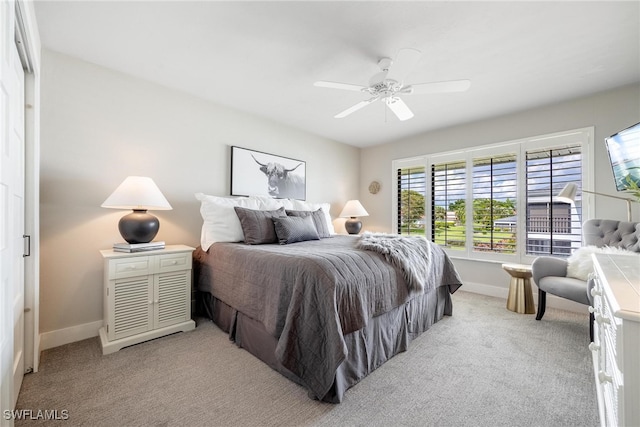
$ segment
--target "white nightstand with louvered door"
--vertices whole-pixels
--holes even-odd
[[[180,331],[188,331],[195,328],[195,323],[191,318],[191,276],[192,254],[194,248],[182,245],[168,245],[165,249],[141,252],[125,253],[108,250],[101,250],[104,261],[104,325],[99,331],[103,354],[113,353],[124,347]]]

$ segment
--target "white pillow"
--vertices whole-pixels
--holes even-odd
[[[283,206],[287,209],[284,202],[287,199],[276,199],[272,197],[263,195],[254,195],[248,197],[257,201],[260,210],[276,210]]]
[[[221,197],[206,195],[202,193],[196,193],[195,198],[201,201],[201,206],[200,210],[203,220],[203,224],[201,234],[201,245],[203,250],[207,251],[211,244],[218,242],[235,242],[244,241],[244,236],[240,222],[233,207],[238,206],[253,209],[261,209],[261,202],[255,198],[249,198],[245,197],[235,198]]]
[[[329,233],[334,236],[335,231],[330,214],[330,203],[310,203],[298,200],[290,200],[292,205],[291,209],[285,206],[285,209],[297,210],[306,211],[315,211],[321,208],[325,216]]]
[[[594,269],[593,267],[592,254],[597,253],[603,253],[640,256],[640,253],[638,253],[615,247],[607,247],[586,246],[578,249],[567,259],[568,263],[567,270],[567,277],[571,277],[587,281],[589,275]]]

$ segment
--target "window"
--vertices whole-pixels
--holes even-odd
[[[432,240],[440,245],[459,251],[465,249],[466,241],[465,225],[466,221],[466,165],[464,161],[436,164],[431,166],[431,188],[432,192],[431,201],[431,230]]]
[[[527,185],[526,189],[527,209],[527,240],[526,253],[533,255],[562,255],[567,256],[572,253],[572,248],[581,247],[581,225],[582,209],[581,196],[582,166],[582,152],[580,144],[552,149],[534,150],[526,152],[526,163]],[[566,200],[558,197],[568,183],[575,183],[578,189],[573,200]]]
[[[397,182],[394,204],[397,213],[395,226],[399,234],[422,234],[441,246],[453,256],[504,261],[518,261],[527,256],[550,255],[567,256],[581,244],[581,223],[590,217],[590,212],[583,213],[581,189],[583,185],[591,186],[590,175],[593,128],[586,128],[567,132],[477,147],[457,152],[439,153],[417,158],[393,161]],[[570,183],[576,184],[577,192],[566,194],[565,186]]]
[[[481,252],[515,253],[516,249],[517,221],[515,200],[517,195],[516,154],[510,153],[501,155],[474,159],[472,175],[473,181],[473,250]]]
[[[398,234],[425,234],[425,212],[426,178],[424,166],[409,167],[397,169],[397,182],[398,186],[397,197],[398,214],[397,225],[397,230]]]

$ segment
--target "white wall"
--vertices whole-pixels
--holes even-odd
[[[116,223],[127,212],[100,208],[101,204],[127,175],[151,176],[172,205],[174,210],[153,212],[160,220],[161,226],[157,239],[172,244],[198,245],[201,225],[199,206],[193,195],[197,192],[216,195],[228,195],[230,183],[230,146],[235,145],[307,161],[307,201],[332,203],[332,217],[337,216],[346,200],[357,197],[359,162],[359,149],[315,136],[221,106],[57,53],[44,50],[42,60],[41,161],[41,302],[40,324],[44,348],[96,334],[102,320],[102,258],[98,252],[121,240]]]
[[[362,220],[368,230],[391,231],[392,215],[391,187],[394,183],[390,162],[394,159],[516,139],[524,137],[595,125],[596,138],[596,191],[613,194],[613,180],[602,141],[607,136],[640,120],[640,84],[551,106],[433,132],[393,143],[360,150],[356,148],[314,136],[57,53],[44,50],[42,60],[41,160],[41,219],[40,330],[43,334],[42,348],[49,347],[96,335],[102,320],[102,259],[98,252],[120,239],[116,223],[125,212],[103,209],[98,207],[127,175],[151,176],[173,206],[174,210],[153,212],[162,221],[158,238],[169,243],[198,244],[201,222],[198,203],[192,195],[197,192],[219,195],[229,195],[229,146],[236,145],[307,161],[307,194],[310,201],[332,203],[332,217],[336,217],[347,199],[359,197],[370,214]],[[492,295],[506,297],[508,278],[498,264],[456,260],[456,264],[468,288]],[[624,203],[598,197],[596,216],[625,219]],[[378,195],[370,195],[366,188],[373,179],[383,185]],[[640,210],[635,206],[634,218],[640,219]]]
[[[392,168],[392,160],[512,140],[580,128],[595,126],[595,191],[620,196],[616,191],[604,141],[607,136],[640,121],[640,85],[636,84],[615,89],[590,96],[553,105],[427,133],[403,140],[361,150],[360,200],[371,215],[363,219],[364,227],[372,231],[392,232],[392,187],[395,183]],[[454,260],[464,282],[487,294],[506,297],[509,279],[499,264],[462,260]],[[626,202],[600,196],[595,198],[595,218],[627,220]],[[372,180],[381,182],[381,191],[374,196],[366,190]],[[633,219],[640,220],[640,204],[634,203]],[[554,305],[553,299],[548,305]]]

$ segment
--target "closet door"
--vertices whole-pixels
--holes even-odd
[[[14,39],[15,17],[15,4],[11,2],[3,2],[0,6],[0,39],[2,58],[0,65],[0,314],[0,365],[2,377],[2,385],[0,389],[0,404],[3,410],[14,409],[24,374],[24,239],[24,197],[25,169],[24,74]]]

